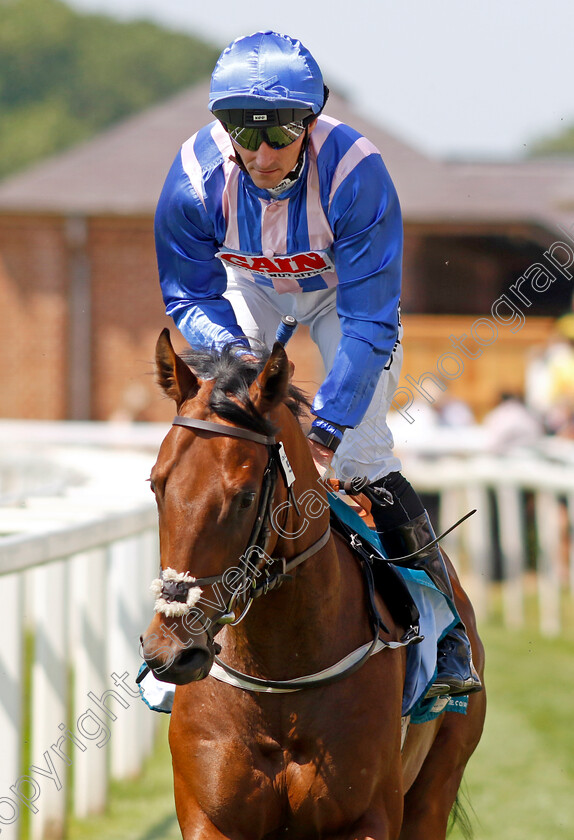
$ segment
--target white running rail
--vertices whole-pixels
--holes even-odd
[[[450,430],[451,450],[435,436],[434,445],[424,444],[405,448],[402,453],[404,473],[418,491],[437,496],[439,504],[439,529],[444,530],[469,510],[476,509],[477,513],[444,540],[443,545],[459,572],[480,619],[492,616],[496,604],[495,588],[500,591],[503,621],[507,627],[525,627],[529,608],[537,619],[540,632],[551,637],[562,632],[566,615],[572,616],[574,587],[574,442],[550,438],[543,438],[535,449],[496,457],[480,451],[480,446],[456,444],[456,431]]]
[[[40,424],[0,422],[0,460],[35,475],[36,490],[23,474],[18,488],[11,473],[9,489],[0,508],[0,840],[16,840],[21,837],[22,815],[28,812],[31,840],[64,837],[66,812],[70,798],[74,814],[84,818],[105,808],[110,778],[124,779],[136,776],[152,749],[158,717],[141,702],[134,682],[140,663],[137,640],[152,616],[152,599],[147,589],[158,568],[157,516],[153,499],[145,481],[154,462],[157,443],[165,429],[150,428],[144,440],[140,430],[96,424]],[[46,486],[37,478],[43,474],[50,478]]]

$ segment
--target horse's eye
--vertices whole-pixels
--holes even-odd
[[[256,497],[256,493],[252,492],[246,492],[241,494],[239,502],[239,509],[246,509],[250,507],[253,503]]]

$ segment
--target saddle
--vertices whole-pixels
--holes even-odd
[[[419,610],[399,570],[391,564],[384,554],[376,532],[368,527],[365,521],[347,504],[331,490],[328,494],[330,509],[331,528],[345,540],[361,563],[363,572],[367,579],[367,586],[371,579],[374,587],[384,602],[394,622],[406,631],[402,639],[406,641],[411,635],[419,635],[420,615]]]

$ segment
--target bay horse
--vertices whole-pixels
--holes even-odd
[[[161,389],[176,402],[177,415],[161,446],[150,480],[157,500],[162,571],[157,590],[156,613],[141,641],[145,660],[158,679],[177,684],[169,731],[177,816],[184,840],[304,840],[443,840],[464,769],[481,736],[485,710],[485,691],[470,696],[466,715],[451,712],[402,732],[401,703],[406,664],[403,632],[377,594],[377,607],[383,623],[374,629],[384,648],[372,657],[373,633],[363,575],[352,549],[329,526],[328,504],[297,415],[303,399],[290,384],[290,365],[283,347],[277,342],[266,361],[256,364],[224,351],[220,358],[193,352],[186,363],[174,350],[166,329],[156,345],[156,370]],[[482,677],[484,657],[471,605],[452,569],[457,606],[469,632],[475,663]],[[221,667],[248,680],[242,687],[215,679],[211,671]],[[363,652],[352,668],[346,664],[352,651]]]

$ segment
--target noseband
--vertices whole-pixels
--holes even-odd
[[[300,514],[292,488],[295,477],[281,441],[277,442],[275,436],[268,436],[246,429],[198,419],[177,415],[171,424],[227,436],[244,439],[266,446],[268,450],[268,460],[263,477],[258,510],[247,546],[237,565],[222,574],[196,579],[189,572],[179,573],[172,569],[160,570],[160,578],[152,582],[152,591],[156,596],[155,610],[169,616],[180,616],[188,614],[199,600],[201,593],[200,587],[226,582],[233,570],[234,590],[224,609],[216,612],[206,630],[211,640],[224,624],[238,624],[246,614],[254,599],[277,587],[290,577],[291,571],[326,545],[330,536],[330,525],[321,537],[304,551],[289,560],[284,557],[272,558],[265,551],[270,532],[269,526],[278,473],[280,473],[287,489],[289,501],[298,515]],[[236,620],[234,611],[239,594],[248,592],[246,603],[240,616]],[[215,634],[210,628],[215,627]]]

